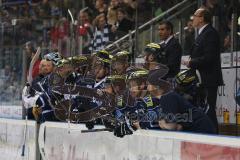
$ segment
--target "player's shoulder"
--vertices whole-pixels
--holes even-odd
[[[146,105],[148,107],[154,106],[153,105],[152,97],[149,95],[145,95],[147,96],[143,97],[143,101]]]
[[[176,92],[174,91],[170,91],[162,95],[161,99],[167,99],[178,98],[182,97]]]

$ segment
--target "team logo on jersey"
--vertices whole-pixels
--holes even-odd
[[[148,107],[152,107],[153,105],[152,97],[149,95],[143,98],[143,99],[147,106]]]

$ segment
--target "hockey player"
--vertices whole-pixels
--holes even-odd
[[[207,115],[206,115],[200,110],[196,107],[191,104],[186,100],[178,94],[170,89],[168,88],[171,88],[167,86],[171,85],[166,81],[162,79],[162,74],[157,70],[155,71],[149,75],[148,80],[148,88],[147,88],[151,95],[157,98],[158,98],[159,109],[158,115],[159,125],[162,129],[179,131],[183,131],[201,133],[213,134],[217,132],[213,124]]]
[[[29,99],[33,98],[36,94],[36,92],[41,92],[41,90],[38,85],[37,83],[39,82],[45,77],[53,71],[54,67],[53,63],[50,61],[45,60],[47,59],[42,59],[39,66],[39,73],[37,77],[33,79],[32,83],[29,89],[29,96],[28,94]],[[27,113],[28,115],[28,119],[34,119],[34,116],[32,112],[33,106],[29,108],[28,109]]]
[[[178,73],[175,77],[175,91],[178,93],[195,106],[202,110],[206,113],[208,112],[209,106],[207,102],[207,95],[205,91],[201,85],[201,77],[199,72],[191,69],[187,69],[189,70],[184,70]]]
[[[130,94],[134,99],[135,97],[135,102],[132,107],[128,107],[127,111],[130,120],[133,121],[133,126],[140,129],[140,128],[145,129],[152,129],[156,127],[159,128],[157,124],[156,126],[155,124],[157,117],[156,110],[158,109],[158,105],[155,100],[155,99],[150,96],[147,90],[147,85],[146,81],[149,73],[149,71],[142,69],[140,70],[136,70],[131,73],[127,76],[127,82]]]
[[[94,54],[93,67],[94,72],[95,80],[94,88],[99,89],[104,88],[104,82],[105,82],[107,77],[110,73],[110,66],[112,55],[111,57],[110,53],[104,50],[101,50]]]
[[[125,77],[124,75],[117,75],[116,74],[108,76],[105,82],[105,86],[104,91],[110,94],[118,95],[122,95],[124,92],[126,88]]]
[[[128,92],[126,91],[126,87],[125,76],[123,75],[110,75],[112,76],[108,76],[106,81],[105,83],[105,87],[103,91],[104,91],[110,94],[115,95],[116,103],[115,109],[114,112],[103,118],[103,123],[106,127],[107,128],[111,128],[113,131],[115,136],[120,137],[122,137],[126,135],[132,134],[134,130],[130,123],[130,121],[125,115],[126,110],[128,101]]]
[[[121,75],[111,75],[109,76],[108,76],[105,82],[105,86],[103,90],[102,88],[102,91],[107,93],[113,95],[116,100],[116,106],[113,107],[115,107],[115,111],[112,113],[111,113],[103,118],[103,123],[106,127],[107,128],[111,128],[113,131],[117,126],[116,119],[115,121],[116,110],[121,109],[123,109],[125,106],[123,99],[124,94],[126,87],[125,80],[125,76]]]
[[[166,58],[165,53],[162,49],[160,45],[156,43],[150,43],[148,44],[147,44],[144,50],[144,57],[145,65],[146,69],[151,70],[152,70],[164,67],[166,69],[168,68],[164,65],[160,64],[160,63],[165,61]]]
[[[41,111],[41,115],[38,115],[37,119],[40,119],[41,122],[48,121],[57,121],[57,120],[54,114],[54,106],[56,101],[58,101],[63,98],[63,95],[54,93],[53,91],[53,87],[62,85],[66,83],[71,83],[71,80],[68,80],[67,78],[73,70],[73,68],[70,63],[71,62],[66,59],[62,59],[57,62],[55,72],[50,75],[46,77],[40,82],[38,84],[41,90],[41,93],[39,97],[36,102],[36,109]]]
[[[33,80],[30,86],[28,86],[24,87],[23,92],[24,97],[23,95],[23,101],[24,105],[29,106],[31,107],[27,107],[28,109],[28,113],[27,113],[30,117],[31,118],[36,116],[35,112],[38,113],[42,112],[40,110],[36,110],[35,105],[37,98],[38,100],[39,95],[42,91],[38,84],[39,82],[54,71],[55,66],[56,62],[60,60],[61,58],[61,56],[56,52],[51,52],[44,56],[44,57],[42,61],[41,60],[40,71],[41,71],[39,76],[34,79]]]
[[[103,50],[101,50],[94,54],[92,58],[92,68],[91,72],[87,73],[88,70],[85,67],[84,70],[86,71],[80,70],[84,72],[82,81],[79,85],[84,86],[85,83],[85,87],[90,88],[95,88],[96,90],[105,88],[104,87],[104,85],[108,75],[109,75],[110,71],[110,66],[111,56],[107,51]],[[74,105],[78,108],[74,107],[79,112],[83,112],[96,107],[101,106],[102,102],[98,100],[93,96],[91,99],[87,98],[83,95],[84,96],[78,96],[74,101]],[[100,124],[102,123],[100,119],[96,119],[98,120],[90,121],[86,122],[86,127],[89,129],[93,129],[95,124]],[[90,63],[89,58],[86,63]],[[80,104],[82,105],[77,105]]]
[[[39,97],[36,102],[36,106],[35,109],[37,110],[36,112],[36,118],[43,122],[47,120],[50,121],[52,120],[55,121],[57,120],[54,114],[54,109],[56,102],[57,102],[64,98],[64,95],[60,93],[54,91],[54,87],[58,87],[62,86],[66,84],[73,85],[78,81],[79,77],[78,75],[73,73],[74,69],[73,65],[72,65],[70,60],[66,59],[62,59],[58,61],[57,60],[55,71],[51,74],[43,79],[42,81],[37,84],[41,90],[41,93]],[[42,114],[38,115],[37,114],[41,113]]]
[[[80,56],[76,56],[70,57],[67,58],[74,67],[74,72],[79,73],[81,75],[86,76],[91,66],[91,60],[90,56],[86,55],[82,56],[81,54]]]
[[[72,119],[68,116],[72,114],[71,113],[77,114],[81,112],[84,112],[88,110],[97,106],[97,105],[94,101],[93,103],[92,97],[88,97],[85,95],[74,95],[74,92],[77,92],[78,89],[91,88],[93,88],[95,81],[92,79],[87,79],[86,75],[85,74],[87,71],[88,63],[88,59],[84,56],[76,56],[72,57],[69,57],[58,62],[55,76],[49,77],[49,80],[54,82],[56,77],[56,81],[59,81],[59,83],[50,83],[53,85],[48,87],[51,88],[51,95],[50,99],[54,99],[57,103],[53,104],[52,108],[54,109],[55,114],[58,118],[59,119],[65,121],[68,119],[72,122],[74,123],[78,123],[78,120],[76,118]]]
[[[113,56],[111,65],[112,69],[112,74],[122,75],[126,74],[126,71],[129,66],[130,60],[130,53],[126,51],[119,51],[121,52],[117,52],[116,55]]]

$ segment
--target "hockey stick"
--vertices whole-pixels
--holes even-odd
[[[27,80],[30,86],[31,86],[31,84],[33,80],[32,73],[35,62],[37,61],[41,52],[39,51],[41,51],[39,46],[35,54],[30,63],[29,72],[29,76],[28,74]]]
[[[109,128],[103,128],[101,129],[95,129],[85,130],[81,130],[81,133],[85,133],[98,132],[107,131],[112,132],[113,130]]]
[[[41,52],[40,53],[40,48],[39,46],[35,54],[30,63],[29,72],[29,74],[27,78],[28,83],[27,88],[28,86],[27,91],[28,93],[29,91],[29,90],[32,84],[33,79],[32,74],[33,68],[35,63],[38,59]],[[28,107],[26,108],[25,106],[26,111],[25,120],[24,136],[24,139],[22,147],[22,151],[21,156],[23,157],[25,156],[25,152],[26,140],[27,133],[28,127],[27,129],[28,113]]]
[[[73,28],[75,23],[75,21],[71,12],[69,8],[68,11],[68,12],[70,16],[71,20],[70,33],[71,31],[70,40],[70,56],[73,56],[73,46],[74,32]],[[68,121],[67,119],[68,125],[68,132],[70,135],[70,117],[71,107],[69,106],[72,106],[71,101],[69,101],[68,117]],[[70,98],[71,96],[71,90],[70,92]],[[71,61],[71,66],[72,64],[72,59]]]

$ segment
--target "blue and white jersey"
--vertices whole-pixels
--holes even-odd
[[[56,105],[56,101],[57,102],[65,98],[66,97],[62,94],[54,91],[54,87],[59,86],[65,85],[66,84],[77,85],[77,82],[80,82],[81,78],[82,79],[81,75],[74,73],[72,73],[65,79],[61,77],[55,73],[53,73],[42,79],[42,81],[38,82],[38,85],[41,90],[41,93],[36,103],[36,105],[37,105],[42,108],[42,116],[41,121],[52,120],[56,120],[54,113],[54,106]]]
[[[119,111],[117,112],[118,118],[121,112],[123,114],[131,121],[137,121],[140,123],[140,127],[143,129],[146,129],[159,128],[158,125],[155,125],[155,122],[157,122],[158,116],[158,108],[159,110],[158,103],[158,99],[154,98],[153,99],[150,95],[144,96],[146,97],[136,99],[133,105],[134,106],[127,105],[121,108],[119,108],[115,111]]]

